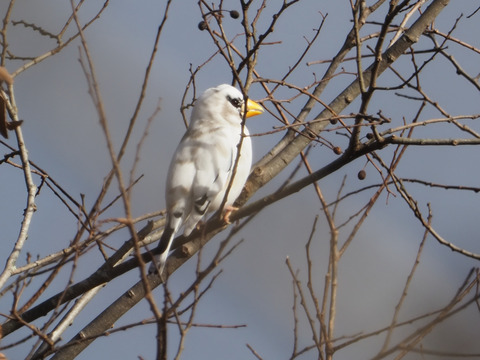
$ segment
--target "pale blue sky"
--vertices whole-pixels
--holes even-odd
[[[245,344],[249,344],[266,359],[284,359],[290,357],[293,330],[291,277],[285,264],[286,256],[304,274],[304,248],[315,217],[320,211],[313,189],[308,188],[267,208],[236,237],[246,239],[221,268],[225,270],[198,307],[196,322],[228,325],[247,324],[247,329],[193,329],[187,338],[183,359],[254,359]],[[84,193],[87,207],[91,206],[110,167],[105,144],[78,60],[78,41],[58,55],[28,70],[16,78],[15,92],[30,157],[78,199]],[[349,335],[387,325],[416,254],[423,230],[398,195],[380,199],[340,265],[337,335]],[[136,137],[140,136],[146,120],[154,110],[157,100],[161,98],[162,110],[153,125],[144,147],[138,173],[146,175],[132,193],[134,216],[164,208],[163,189],[166,167],[184,128],[179,111],[181,97],[189,76],[189,64],[196,66],[204,62],[215,49],[208,35],[196,28],[201,18],[196,2],[174,1],[164,30]],[[114,140],[117,148],[133,111],[158,24],[162,17],[163,1],[112,1],[99,21],[85,33],[95,64]],[[264,50],[256,69],[265,77],[280,77],[305,45],[304,36],[310,39],[321,20],[318,11],[329,15],[318,41],[297,72],[290,80],[302,86],[323,75],[326,65],[304,66],[307,61],[327,59],[336,53],[350,27],[349,1],[325,1],[305,0],[291,10],[279,23],[269,41],[283,41]],[[470,268],[479,264],[453,253],[430,238],[403,315],[416,315],[446,303]],[[479,253],[478,194],[428,189],[412,185],[409,189],[420,200],[424,211],[426,202],[433,203],[434,225],[449,240],[474,252]],[[449,148],[408,149],[397,175],[455,184],[478,185],[478,158],[474,147],[453,149]],[[28,242],[18,263],[24,264],[26,251],[42,257],[67,245],[76,230],[75,220],[48,190],[44,189],[36,201],[38,210],[34,217]],[[458,77],[445,60],[440,59],[437,65],[425,70],[425,90],[453,115],[478,112],[478,92]],[[80,355],[78,359],[116,358],[120,359],[155,358],[155,326],[149,325],[98,340]],[[2,244],[0,248],[0,263],[4,261],[18,232],[25,201],[22,173],[2,166],[0,170],[0,195],[4,204],[1,211]],[[42,24],[48,31],[57,32],[70,10],[68,2],[56,0],[38,2],[18,0],[11,19]],[[66,341],[138,279],[138,271],[134,271],[108,284],[63,337]],[[320,182],[327,199],[334,200],[344,175],[348,175],[347,190],[382,181],[372,166],[368,166],[365,184],[358,181],[356,175],[366,162],[360,159]],[[40,54],[54,45],[27,29],[11,27],[9,41],[15,54],[27,56]],[[408,122],[418,109],[402,99],[380,95],[369,111],[382,107],[398,126],[404,116]],[[217,59],[206,66],[196,79],[199,91],[232,80],[224,61]],[[328,229],[322,217],[317,228],[315,250],[318,287],[320,291],[328,258]],[[182,291],[191,282],[195,261],[191,260],[171,277],[169,284],[173,293]],[[435,23],[442,31],[447,32],[461,12],[470,13],[475,7],[464,4],[465,9],[451,3]],[[338,352],[341,358],[365,358],[379,350],[377,339]],[[478,47],[478,16],[460,24],[455,35]],[[268,131],[280,124],[266,113],[249,121],[250,132],[256,134]],[[480,329],[476,329],[449,335],[452,348],[462,340],[465,351],[470,351]],[[260,158],[282,135],[276,134],[253,138],[255,158]],[[373,193],[365,192],[351,199],[339,212],[339,219],[344,219],[364,204]],[[144,300],[118,322],[118,326],[152,316]],[[336,157],[326,146],[316,146],[311,161],[316,170]],[[321,98],[328,102],[352,80],[353,76],[343,76],[332,82]],[[76,280],[80,280],[100,264],[98,255],[91,254],[89,263],[80,263]],[[239,21],[226,17],[225,27],[230,37],[242,30]],[[9,359],[22,359],[29,346],[4,351]],[[287,170],[260,192],[273,191],[289,175]],[[308,345],[312,341],[305,323],[300,331],[300,345]],[[84,21],[102,2],[93,0],[80,16]],[[224,233],[207,245],[204,255],[213,254]],[[249,95],[253,99],[265,97],[259,85],[254,85]],[[464,66],[475,75],[479,72],[477,64],[465,58]],[[264,14],[271,14],[282,2],[270,0]],[[129,235],[123,231],[110,242],[119,246]],[[346,141],[330,132],[326,137],[344,147]],[[224,8],[239,9],[238,1],[224,1]],[[290,108],[295,114],[303,103],[303,99],[293,103]],[[0,312],[5,313],[11,304],[1,299]],[[437,136],[460,136],[446,132],[440,125]],[[125,172],[130,169],[132,156],[128,155],[124,164]],[[13,72],[21,63],[7,62],[7,68]],[[107,216],[121,216],[120,208],[115,208]],[[176,338],[172,335],[171,357],[176,346]],[[271,20],[269,15],[260,24],[262,29]],[[438,113],[429,110],[424,116],[438,117]],[[352,61],[344,66],[352,72],[355,66]],[[163,298],[159,288],[155,293],[160,303]],[[384,85],[393,79],[385,72]],[[375,18],[379,20],[386,13],[384,8]],[[410,65],[406,58],[403,62],[406,73]],[[4,14],[6,4],[0,4],[0,14]],[[418,48],[431,45],[426,39]],[[357,110],[354,103],[345,113]],[[418,135],[431,136],[419,130]]]

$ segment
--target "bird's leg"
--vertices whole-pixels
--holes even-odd
[[[232,212],[238,210],[238,207],[234,207],[234,206],[229,205],[224,207],[224,215],[222,216],[222,220],[226,223],[229,224],[231,224],[230,217]]]

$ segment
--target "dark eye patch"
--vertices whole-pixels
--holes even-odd
[[[243,101],[241,99],[237,98],[232,98],[229,96],[227,96],[227,100],[236,108],[240,108],[241,106]]]

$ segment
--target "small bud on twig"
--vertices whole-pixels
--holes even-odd
[[[0,67],[0,81],[4,81],[9,85],[13,85],[14,81],[13,78],[5,67],[1,66]]]
[[[338,146],[337,146],[333,148],[334,153],[338,155],[342,154],[342,149]]]

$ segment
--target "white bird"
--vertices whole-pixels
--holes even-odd
[[[167,177],[165,193],[166,201],[166,224],[158,246],[160,253],[154,260],[149,269],[149,273],[158,272],[162,274],[174,237],[181,227],[184,226],[184,235],[188,236],[206,213],[219,210],[234,172],[238,148],[241,142],[240,153],[234,177],[223,209],[231,212],[233,203],[240,194],[249,174],[252,161],[252,148],[248,130],[242,123],[244,116],[248,118],[262,113],[263,109],[259,104],[249,99],[245,102],[242,92],[226,83],[206,90],[196,102],[192,112],[189,127],[179,144],[171,161]],[[228,213],[225,218],[228,222]]]

